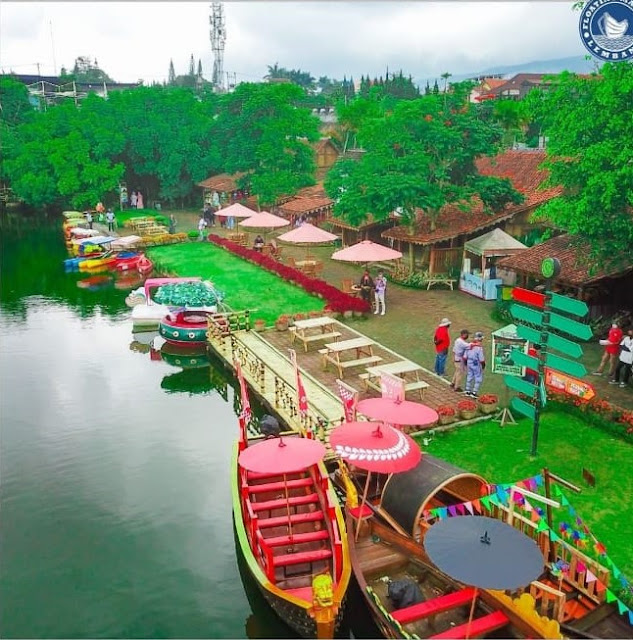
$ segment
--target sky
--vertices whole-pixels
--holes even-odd
[[[321,2],[224,2],[227,35],[223,69],[239,82],[261,80],[272,65],[309,71],[314,77],[325,76],[336,78],[384,75],[385,70],[401,70],[417,79],[438,77],[444,72],[459,74],[477,72],[493,66],[586,55],[578,34],[578,13],[572,10],[572,1],[516,2],[512,0],[492,2],[398,2],[391,0],[368,2]],[[0,71],[37,75],[51,75],[58,73],[63,65],[70,70],[78,56],[90,56],[115,82],[166,81],[171,58],[177,74],[187,74],[191,54],[202,61],[203,76],[211,80],[213,60],[209,35],[209,2],[13,2],[2,0],[0,7]]]

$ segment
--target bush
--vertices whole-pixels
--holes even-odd
[[[187,232],[187,237],[190,239],[195,239],[199,237],[199,232],[194,230]]]

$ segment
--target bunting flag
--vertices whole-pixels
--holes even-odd
[[[474,515],[474,512],[472,503],[469,501],[464,504],[465,508],[470,514],[470,515]]]
[[[631,610],[628,611],[629,624],[632,626],[633,626],[633,611]]]
[[[382,397],[391,399],[398,403],[405,400],[405,384],[404,380],[396,376],[386,372],[381,372],[380,379],[380,384]]]
[[[294,367],[296,380],[296,388],[298,403],[299,413],[302,418],[306,418],[308,411],[308,406],[307,397],[300,373],[296,357],[296,353],[294,349],[289,349],[291,361]]]
[[[589,584],[597,581],[597,577],[595,575],[591,570],[587,569],[585,578],[586,582],[586,584]]]
[[[617,601],[617,605],[619,613],[622,614],[623,614],[628,611],[628,607],[620,600],[618,599]]]
[[[356,419],[356,408],[358,400],[358,392],[338,378],[336,380],[338,391],[343,405],[345,418],[345,422],[354,422]]]
[[[241,411],[239,417],[244,421],[245,427],[252,420],[252,412],[249,399],[247,385],[243,375],[240,362],[236,359],[234,363],[235,368],[240,388],[241,406]]]

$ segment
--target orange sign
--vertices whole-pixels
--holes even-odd
[[[581,380],[549,368],[545,368],[545,384],[550,388],[555,391],[577,397],[585,401],[591,400],[596,395],[593,386]]]

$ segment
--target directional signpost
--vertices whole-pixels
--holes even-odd
[[[541,347],[538,359],[514,348],[512,355],[516,363],[538,373],[538,385],[509,375],[503,377],[508,387],[526,396],[528,400],[517,397],[512,399],[511,406],[534,421],[531,455],[536,457],[541,408],[546,404],[546,385],[557,390],[588,400],[596,394],[592,386],[578,379],[587,374],[584,365],[568,358],[581,358],[583,354],[582,347],[568,338],[558,335],[554,330],[582,340],[588,340],[592,335],[590,326],[570,317],[572,315],[583,319],[588,313],[588,307],[584,302],[551,292],[551,283],[560,272],[560,263],[555,259],[548,258],[542,262],[541,271],[546,280],[546,293],[540,293],[516,287],[512,291],[512,298],[517,302],[510,305],[510,313],[517,322],[517,335]],[[550,351],[555,350],[569,357],[562,357]]]

